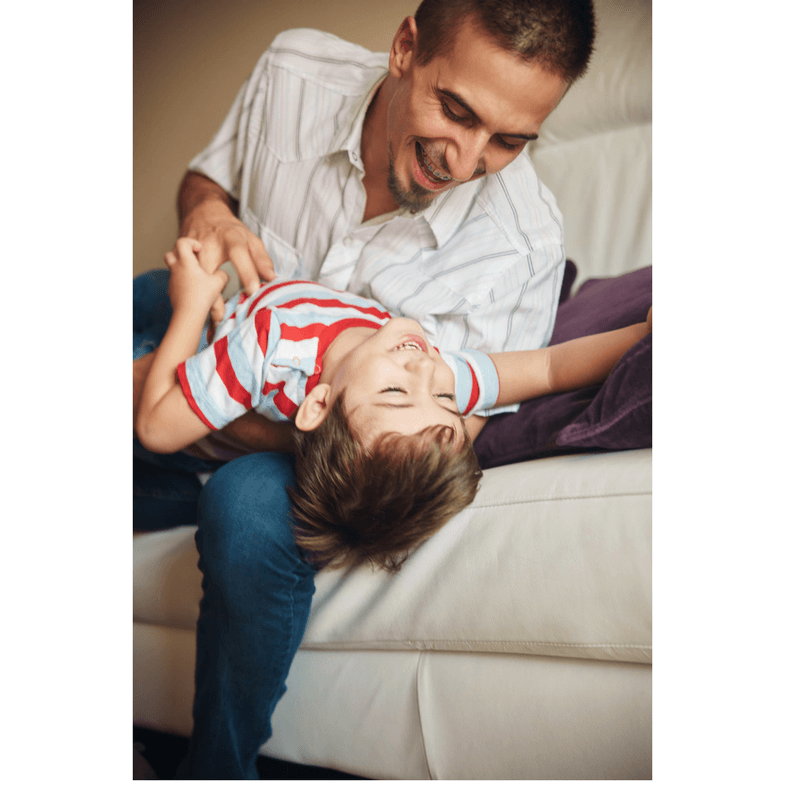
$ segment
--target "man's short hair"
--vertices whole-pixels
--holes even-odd
[[[296,488],[289,490],[295,522],[295,542],[314,566],[350,567],[367,562],[391,572],[398,570],[412,549],[431,536],[453,516],[471,503],[477,492],[481,471],[468,438],[458,450],[453,428],[445,425],[433,426],[413,435],[386,432],[365,446],[352,432],[345,413],[344,396],[339,395],[323,423],[313,431],[296,431]]]
[[[419,35],[417,57],[419,63],[423,65],[439,55],[450,53],[461,24],[471,17],[505,49],[518,52],[523,59],[535,62],[547,71],[559,75],[571,84],[585,73],[592,52],[595,34],[595,18],[592,0],[423,0],[415,15]]]

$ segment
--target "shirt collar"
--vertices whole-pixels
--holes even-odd
[[[416,214],[406,211],[400,213],[401,216],[419,220],[427,225],[435,239],[438,247],[445,245],[459,228],[473,204],[476,195],[486,178],[480,178],[445,191],[424,211]],[[362,96],[360,103],[354,105],[354,109],[350,124],[332,144],[331,153],[345,151],[352,165],[363,173],[364,169],[361,153],[361,139],[367,110],[378,89],[385,78],[385,73],[374,84],[367,93]]]
[[[420,218],[426,222],[437,242],[437,248],[445,245],[461,226],[474,203],[475,197],[486,178],[481,178],[460,185],[452,189],[446,190],[434,201],[430,207],[416,216]]]
[[[368,108],[378,89],[388,74],[388,72],[380,77],[366,93],[362,95],[360,103],[354,104],[350,125],[344,128],[341,134],[333,143],[331,153],[345,151],[351,163],[363,173],[364,169],[361,153],[361,142],[363,126]]]

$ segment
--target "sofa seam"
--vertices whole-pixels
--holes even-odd
[[[420,694],[420,686],[421,664],[426,651],[419,649],[415,672],[415,687],[418,727],[421,742],[425,768],[429,780],[432,780],[427,745],[423,728]]]
[[[594,649],[609,648],[625,648],[648,652],[652,651],[652,645],[605,643],[565,643],[519,640],[459,640],[427,639],[423,641],[439,644],[484,645],[490,644],[523,645],[542,647]],[[300,649],[317,650],[326,650],[340,647],[344,651],[359,649],[369,649],[365,647],[353,648],[354,642],[347,639],[314,644],[302,644]],[[407,639],[387,640],[365,640],[356,643],[363,645],[409,644],[415,641]],[[436,649],[429,647],[409,647],[406,652],[416,651],[422,653],[429,652]],[[491,654],[502,654],[504,651],[495,651],[453,650],[452,652],[485,652]],[[507,653],[509,654],[536,655],[531,653]]]
[[[474,510],[496,508],[513,505],[548,502],[555,502],[577,500],[602,499],[626,497],[652,497],[652,489],[635,492],[613,493],[607,493],[592,495],[585,495],[565,496],[542,498],[530,498],[518,500],[513,500],[482,505],[473,504],[467,508]]]

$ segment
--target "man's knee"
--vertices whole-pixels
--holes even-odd
[[[216,472],[201,491],[199,507],[198,546],[206,563],[221,560],[228,564],[238,563],[263,564],[277,557],[295,557],[288,496],[286,489],[294,483],[293,458],[282,454],[262,453],[236,459]]]

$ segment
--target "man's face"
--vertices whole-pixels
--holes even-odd
[[[422,67],[414,62],[413,45],[408,53],[406,66],[398,70],[396,89],[389,103],[387,118],[389,163],[390,168],[388,185],[394,199],[401,207],[419,211],[430,205],[438,194],[460,183],[500,171],[521,153],[527,142],[537,137],[541,124],[557,105],[567,88],[566,81],[502,49],[474,24],[467,20],[462,24],[451,52],[436,57]],[[411,32],[405,31],[406,41],[411,41],[416,30],[411,19]],[[397,35],[402,43],[403,28]]]
[[[332,401],[346,390],[345,409],[351,426],[367,444],[378,434],[391,431],[403,434],[414,434],[430,426],[443,425],[454,429],[453,443],[459,448],[465,439],[461,417],[454,398],[455,381],[452,371],[428,341],[422,328],[414,320],[395,318],[378,330],[359,329],[362,341],[345,356],[331,381]]]

